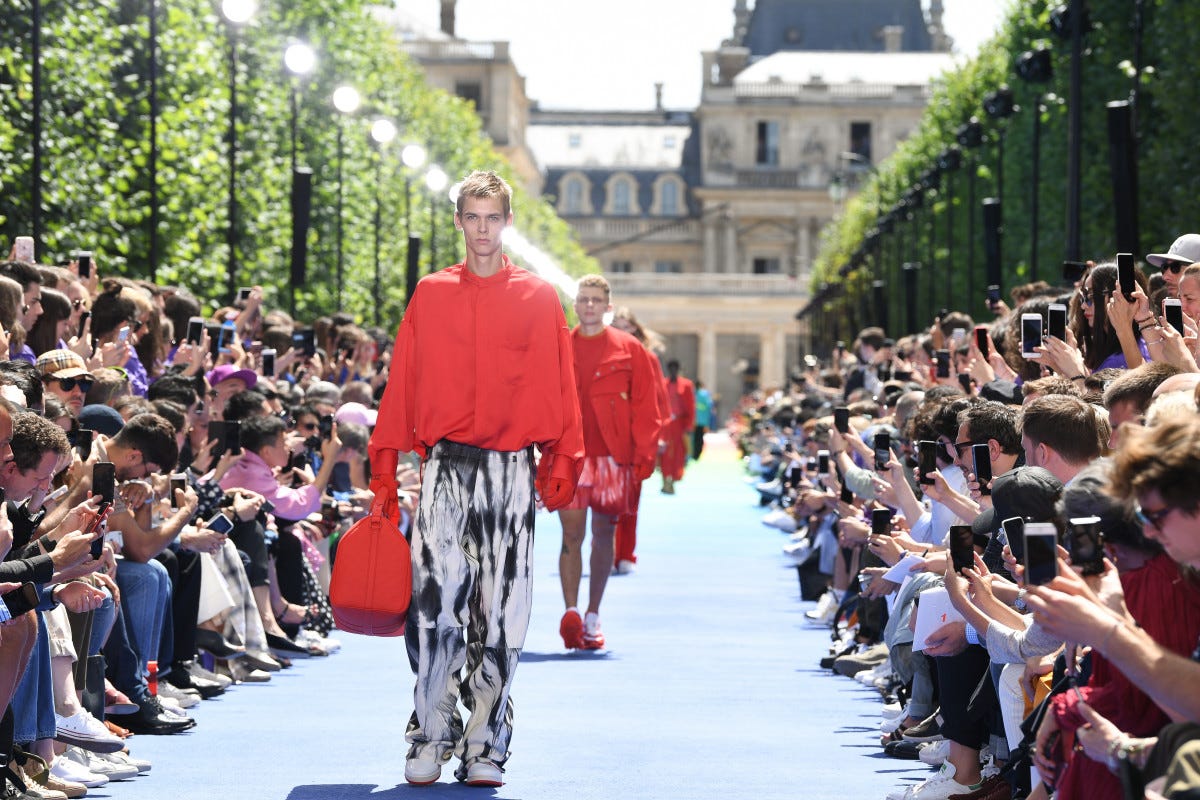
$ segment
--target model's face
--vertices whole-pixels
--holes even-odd
[[[512,214],[505,215],[502,202],[499,198],[485,197],[468,197],[464,199],[462,211],[455,214],[455,226],[463,232],[465,246],[468,251],[478,258],[489,258],[499,253],[502,247],[501,237],[504,229],[512,222]]]
[[[612,307],[606,294],[600,287],[589,286],[579,288],[576,297],[574,307],[582,327],[591,328],[602,325],[604,316]]]

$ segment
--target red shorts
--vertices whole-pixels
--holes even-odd
[[[573,501],[561,510],[583,510],[590,509],[595,513],[617,516],[629,512],[632,490],[635,481],[633,467],[620,465],[610,456],[586,456],[583,460],[582,472],[578,481]]]

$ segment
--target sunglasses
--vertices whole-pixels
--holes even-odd
[[[58,382],[63,391],[67,392],[71,392],[78,386],[85,395],[90,389],[94,383],[93,378],[73,377],[66,378],[50,378]]]
[[[1172,505],[1153,511],[1149,511],[1137,505],[1134,512],[1135,516],[1145,529],[1151,527],[1157,530],[1161,531],[1163,522],[1175,509]]]
[[[977,444],[986,444],[986,442],[968,440],[964,442],[955,442],[951,444],[960,458],[963,457],[964,448],[969,448]]]
[[[1165,272],[1170,272],[1173,274],[1178,274],[1191,264],[1173,260],[1163,260],[1162,269]]]
[[[77,299],[72,301],[72,307],[77,310],[84,307],[85,301],[81,299]]]
[[[1092,290],[1084,289],[1080,289],[1081,304],[1088,306],[1093,306],[1096,299],[1096,295]],[[1104,292],[1103,297],[1111,296],[1111,292]]]

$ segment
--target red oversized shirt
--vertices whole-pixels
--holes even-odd
[[[480,278],[461,263],[424,277],[419,283],[397,333],[389,377],[369,447],[372,457],[379,450],[415,451],[423,457],[441,438],[494,451],[513,452],[537,444],[544,455],[553,454],[552,474],[561,477],[573,475],[576,461],[584,454],[579,404],[576,392],[569,331],[555,288],[539,277],[514,265],[504,256],[504,265],[496,275]]]
[[[586,454],[590,456],[613,456],[618,464],[654,463],[662,420],[659,413],[658,392],[661,384],[652,366],[652,357],[635,337],[607,325],[602,332],[593,336],[585,336],[578,327],[572,331],[571,338],[575,354],[576,378],[584,424]]]

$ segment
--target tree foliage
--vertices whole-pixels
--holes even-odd
[[[286,308],[291,238],[290,191],[291,91],[297,92],[297,156],[314,173],[307,282],[297,290],[297,313],[302,317],[335,310],[338,131],[342,127],[344,309],[368,320],[378,308],[384,321],[394,321],[404,305],[405,219],[422,239],[421,272],[462,258],[448,197],[431,198],[421,171],[408,173],[412,208],[405,209],[405,168],[398,157],[401,145],[418,141],[453,180],[476,168],[496,169],[512,181],[512,172],[487,139],[471,104],[430,87],[362,0],[298,0],[262,3],[255,18],[241,29],[230,29],[214,0],[171,0],[157,3],[159,282],[190,287],[201,299],[225,296],[231,39],[237,46],[237,285],[263,283],[271,305]],[[150,261],[150,0],[41,0],[43,228],[39,259],[50,263],[77,247],[96,250],[108,271],[148,278]],[[5,25],[0,27],[0,242],[31,232],[32,138],[31,0],[0,0]],[[566,226],[542,200],[518,190],[513,205],[520,229],[572,275],[598,270]],[[317,70],[298,82],[285,72],[281,58],[287,43],[305,39],[319,53]],[[365,100],[359,112],[343,120],[331,104],[332,91],[341,84],[355,85]],[[383,116],[396,122],[401,134],[382,154],[370,141],[370,122]],[[383,290],[378,298],[373,293],[376,194],[382,217],[379,246]],[[437,265],[430,265],[430,232],[436,222]]]
[[[920,261],[917,327],[925,327],[940,306],[982,313],[985,293],[983,227],[978,204],[999,192],[999,141],[1003,137],[1003,226],[1001,267],[1005,289],[1033,278],[1057,282],[1066,252],[1067,99],[1069,95],[1070,43],[1052,35],[1049,18],[1056,1],[1015,2],[998,32],[976,57],[938,80],[919,126],[877,170],[824,234],[814,273],[813,290],[825,287],[827,300],[818,303],[818,312],[853,325],[871,322],[873,310],[863,297],[873,280],[885,280],[892,331],[906,330],[900,264]],[[1192,55],[1200,37],[1200,9],[1190,4],[1159,0],[1143,0],[1142,69],[1135,62],[1135,4],[1118,0],[1087,0],[1091,27],[1084,37],[1081,238],[1083,259],[1111,259],[1116,249],[1115,218],[1105,103],[1129,99],[1135,88],[1139,190],[1137,204],[1140,226],[1139,258],[1147,252],[1163,252],[1178,235],[1196,229],[1200,201],[1187,178],[1199,159],[1191,140],[1189,113],[1200,96],[1200,66]],[[939,188],[925,193],[923,205],[879,239],[879,249],[844,277],[838,273],[854,260],[868,232],[934,162],[941,151],[955,143],[956,130],[973,115],[981,119],[987,136],[978,150],[965,150],[962,169],[941,175]],[[1054,77],[1046,84],[1024,83],[1015,72],[1019,55],[1042,45],[1052,50]],[[990,120],[983,110],[983,97],[1005,83],[1013,90],[1019,110],[1005,121]],[[1040,170],[1033,174],[1034,113],[1040,113]],[[1038,192],[1037,253],[1031,253],[1033,191]],[[976,175],[975,207],[967,207],[971,169]],[[812,326],[828,347],[833,325]],[[971,215],[974,237],[968,236]]]

